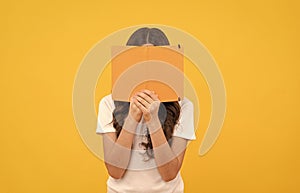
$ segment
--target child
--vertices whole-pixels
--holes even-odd
[[[152,91],[144,89],[136,93],[130,100],[130,102],[114,101],[111,94],[107,95],[101,99],[99,106],[98,121],[96,133],[101,134],[103,138],[104,156],[105,163],[109,176],[107,183],[107,193],[139,193],[143,192],[152,193],[184,193],[184,184],[180,172],[188,140],[195,140],[193,110],[193,105],[191,101],[185,97],[181,101],[160,102],[159,96]],[[160,46],[169,45],[169,42],[165,34],[160,30],[156,28],[140,28],[133,33],[129,39],[126,45],[131,46],[143,46],[147,45]]]

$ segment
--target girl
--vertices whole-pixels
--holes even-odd
[[[130,102],[114,101],[111,94],[107,95],[101,99],[99,106],[98,121],[96,133],[102,135],[104,152],[104,160],[109,176],[107,182],[107,193],[113,193],[184,193],[184,184],[180,172],[188,140],[195,140],[193,112],[193,105],[191,101],[185,97],[181,101],[160,102],[159,97],[155,92],[146,89],[138,92],[130,99]],[[131,46],[143,46],[148,45],[159,46],[170,45],[166,36],[160,29],[154,28],[140,28],[133,33],[129,39],[126,45]]]

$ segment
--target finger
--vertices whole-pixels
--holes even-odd
[[[139,112],[142,112],[140,108],[134,103],[134,100],[132,105],[133,109]]]
[[[134,99],[132,95],[130,98],[130,103],[132,103]]]
[[[157,94],[154,94],[153,98],[155,102],[156,101],[160,101],[160,99],[159,99]]]
[[[147,110],[150,106],[150,105],[146,100],[139,96],[136,96],[137,101],[139,101]]]
[[[147,110],[139,101],[135,100],[134,99],[134,104],[144,113],[148,112],[147,111]]]
[[[132,108],[136,108],[138,107],[134,104],[134,100],[136,100],[134,96],[133,95],[130,99],[130,106],[134,107]]]
[[[136,98],[133,96],[132,99],[132,107],[140,111],[141,113],[141,109],[136,105],[136,102],[138,102]]]
[[[154,91],[150,91],[150,90],[145,89],[141,91],[145,93],[153,99],[151,100],[159,100],[158,97],[157,93],[156,95]]]
[[[147,94],[143,92],[137,92],[137,95],[141,97],[145,100],[150,104],[153,102],[153,99]]]

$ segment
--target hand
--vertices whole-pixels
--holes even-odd
[[[143,113],[142,112],[138,106],[136,106],[137,99],[133,97],[131,97],[130,100],[129,115],[133,118],[138,122],[140,122],[141,118]]]
[[[160,101],[157,94],[154,93],[154,91],[146,90],[146,89],[139,92],[137,92],[134,96],[134,98],[137,100],[134,100],[134,104],[142,111],[144,119],[146,122],[150,122],[152,120],[158,120],[158,112],[160,105]]]

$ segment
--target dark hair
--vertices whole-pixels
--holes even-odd
[[[172,142],[172,137],[175,125],[178,121],[181,109],[178,101],[173,101],[169,102],[161,102],[159,109],[158,116],[160,120],[165,136],[169,144],[173,143]],[[170,45],[167,37],[161,30],[157,28],[152,28],[144,27],[138,29],[131,35],[126,44],[128,46],[141,46],[144,44],[152,44],[155,46],[161,46]],[[129,112],[129,108],[130,104],[129,102],[119,101],[114,101],[115,107],[113,114],[113,125],[116,131],[117,138],[122,130],[123,123]],[[150,136],[148,129],[147,130],[147,143],[143,142],[140,144],[145,147],[147,155],[148,155],[149,159],[154,157],[152,144]]]

